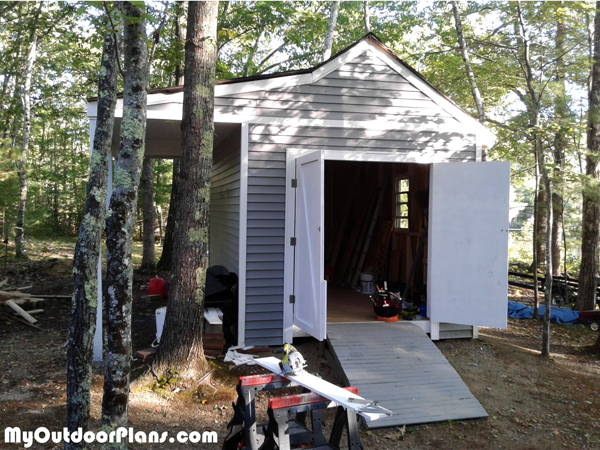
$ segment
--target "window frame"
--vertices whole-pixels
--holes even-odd
[[[393,215],[393,227],[394,231],[405,232],[409,232],[410,230],[410,186],[411,182],[409,176],[406,172],[405,174],[400,174],[394,177]],[[401,209],[404,204],[406,207],[406,215],[401,215]],[[402,184],[403,180],[407,182],[406,190],[402,190]],[[401,201],[401,196],[406,194],[406,201]],[[406,220],[406,226],[404,227],[400,225]]]

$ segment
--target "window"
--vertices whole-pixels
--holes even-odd
[[[394,228],[396,229],[409,230],[409,204],[408,200],[409,196],[409,180],[407,176],[395,178],[395,201],[394,224]]]

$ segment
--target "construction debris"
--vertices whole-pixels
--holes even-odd
[[[18,314],[30,323],[34,325],[37,321],[37,320],[24,310],[12,300],[9,300],[4,303],[12,309]]]

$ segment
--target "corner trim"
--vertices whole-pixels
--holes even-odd
[[[248,150],[249,128],[247,123],[241,123],[241,130],[240,165],[240,200],[239,223],[240,230],[239,235],[239,248],[238,252],[239,264],[238,306],[238,345],[243,347],[245,344],[246,282],[247,252],[247,215],[248,207],[247,203],[248,197]]]

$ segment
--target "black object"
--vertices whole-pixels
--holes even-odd
[[[206,273],[205,302],[205,307],[218,307],[223,313],[223,332],[226,343],[226,348],[237,345],[238,333],[238,276],[223,266],[216,265],[208,268]]]

